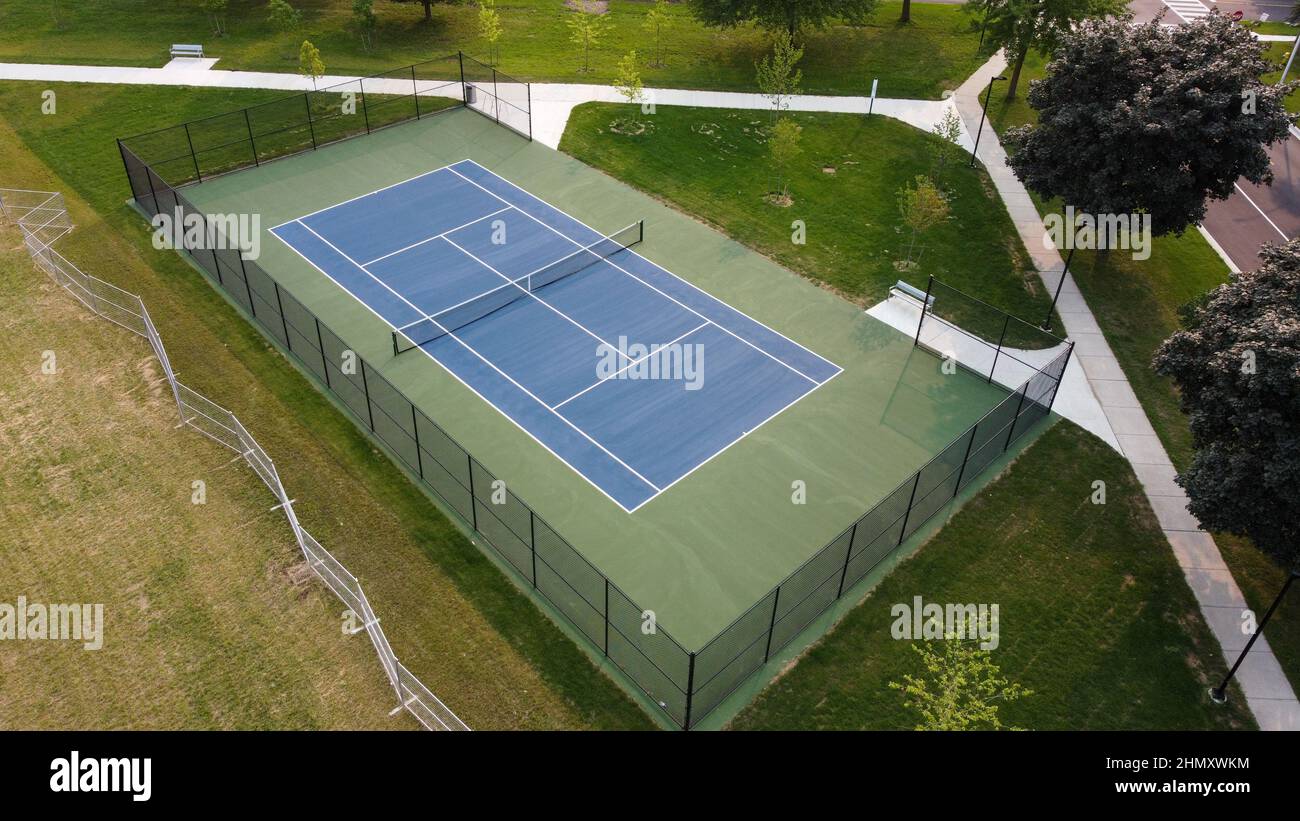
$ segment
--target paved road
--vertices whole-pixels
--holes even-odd
[[[1275,178],[1272,187],[1258,186],[1240,180],[1236,191],[1229,199],[1211,204],[1203,225],[1240,269],[1251,270],[1258,266],[1257,252],[1262,243],[1280,243],[1300,235],[1300,140],[1290,137],[1269,149]]]

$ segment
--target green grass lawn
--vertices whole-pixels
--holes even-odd
[[[903,273],[894,264],[906,258],[911,233],[902,226],[896,192],[919,175],[933,172],[936,137],[889,118],[841,114],[789,114],[802,128],[801,152],[788,173],[793,205],[779,208],[763,198],[779,186],[767,144],[771,116],[764,112],[662,106],[644,118],[645,132],[634,136],[611,131],[610,125],[632,111],[628,106],[591,103],[575,107],[559,148],[564,151],[711,224],[746,245],[861,305],[880,301],[899,278],[924,287],[928,274],[1020,316],[1039,317],[1046,311],[1049,298],[1032,270],[1007,212],[982,170],[970,169],[959,157],[949,162],[939,178],[951,202],[951,218],[918,240],[920,265]],[[806,226],[806,243],[798,244],[791,240],[796,219]]]
[[[1171,380],[1156,375],[1149,365],[1158,345],[1180,327],[1178,313],[1181,306],[1228,280],[1228,268],[1198,232],[1191,228],[1182,237],[1169,236],[1154,239],[1151,258],[1137,262],[1125,253],[1076,252],[1071,266],[1075,279],[1172,461],[1180,470],[1188,467],[1192,459],[1191,433],[1180,407],[1178,393]],[[1215,537],[1250,606],[1261,616],[1283,581],[1284,574],[1246,540],[1217,533]],[[1276,613],[1267,633],[1276,655],[1294,686],[1300,687],[1300,596],[1292,596]],[[989,110],[989,118],[1000,134],[1012,126],[1035,122],[1035,114],[1022,97],[1009,101],[995,91]],[[1046,61],[1032,53],[1025,66],[1026,80],[1043,76]],[[1040,211],[1060,208],[1059,201],[1046,204],[1034,197]],[[1300,91],[1292,98],[1300,103]]]
[[[41,114],[41,84],[0,82],[0,148],[6,155],[5,186],[67,191],[77,229],[60,250],[97,274],[142,296],[158,324],[174,366],[189,385],[231,408],[275,460],[304,525],[361,579],[395,649],[405,664],[474,728],[649,728],[651,720],[556,627],[387,459],[179,256],[151,248],[148,223],[124,203],[129,194],[113,137],[262,101],[278,93],[268,92],[56,84],[58,114]]]
[[[308,38],[320,48],[329,73],[371,73],[461,50],[479,57],[487,51],[477,29],[477,5],[435,3],[432,23],[424,22],[420,3],[375,2],[379,26],[374,48],[367,52],[350,24],[351,0],[300,0],[291,4],[303,11],[304,23],[300,31],[280,34],[268,26],[264,0],[231,0],[225,37],[214,37],[212,25],[194,0],[169,0],[145,6],[135,0],[98,0],[88,3],[9,3],[0,12],[0,60],[129,65],[162,65],[171,43],[202,43],[207,55],[221,57],[220,69],[297,71],[299,43]],[[972,29],[971,18],[954,5],[913,4],[911,25],[897,24],[901,2],[886,0],[865,27],[835,26],[805,35],[804,88],[809,93],[865,94],[878,77],[881,97],[938,99],[944,90],[956,88],[982,61],[976,54],[979,32]],[[571,13],[560,0],[502,0],[498,5],[503,31],[499,44],[501,69],[522,80],[609,83],[621,58],[634,48],[647,57],[655,44],[642,25],[649,0],[612,0],[608,7],[609,31],[591,52],[590,71],[584,72],[565,21]],[[728,30],[709,30],[693,20],[684,4],[671,5],[671,23],[663,35],[665,66],[643,66],[645,84],[689,88],[753,90],[755,59],[770,50],[770,36],[750,25]]]
[[[1102,441],[1065,421],[1045,433],[996,481],[965,506],[913,558],[898,567],[866,599],[759,696],[730,726],[741,729],[912,729],[919,717],[903,706],[904,696],[887,686],[909,674],[925,676],[910,641],[891,638],[891,606],[921,596],[926,602],[998,604],[1001,642],[992,655],[1004,675],[1035,693],[1001,708],[1003,724],[1031,729],[1219,729],[1255,727],[1239,691],[1225,706],[1213,705],[1206,691],[1227,670],[1219,647],[1204,622],[1129,465]],[[1093,480],[1107,482],[1107,503],[1095,506],[1089,499]]]

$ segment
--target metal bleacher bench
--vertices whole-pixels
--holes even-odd
[[[170,49],[170,56],[174,58],[182,57],[195,58],[203,58],[203,49],[202,45],[196,44],[173,44]]]
[[[919,303],[924,301],[926,310],[932,310],[935,302],[935,297],[931,295],[928,297],[926,292],[911,285],[899,279],[890,290],[912,298]]]

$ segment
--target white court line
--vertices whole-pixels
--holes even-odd
[[[513,285],[525,294],[566,320],[604,345],[614,347],[613,345],[563,312],[543,300],[530,290],[519,286],[516,281],[511,279],[450,239],[444,240],[474,261],[502,278],[509,285]],[[441,327],[441,323],[437,323]]]
[[[1236,189],[1255,209],[1282,238],[1284,242],[1289,242],[1290,238],[1283,232],[1255,202],[1238,183],[1233,183]],[[451,170],[455,173],[454,169]]]
[[[632,508],[627,507],[611,496],[608,492],[579,469],[558,454],[510,415],[497,406],[436,358],[427,350],[420,348],[444,370],[500,414],[504,416],[550,453],[625,511],[629,513],[634,512],[727,450],[763,425],[800,401],[817,388],[825,384],[843,372],[843,368],[830,361],[798,342],[743,312],[723,303],[729,309],[771,333],[783,339],[836,369],[834,374],[819,382],[791,365],[726,327],[712,320],[693,308],[610,260],[604,259],[613,267],[643,285],[705,321],[702,327],[713,326],[771,359],[813,385],[814,387],[794,398],[787,404],[738,437],[662,488],[642,476],[629,465],[588,434],[550,407],[513,379],[501,371],[490,361],[471,346],[454,334],[448,333],[455,341],[532,399],[540,404],[588,441],[647,485],[657,492]],[[517,211],[580,249],[586,248],[582,244],[475,181],[462,174],[452,166],[460,163],[454,163],[443,167],[376,190],[368,193],[374,193],[400,185],[404,182],[421,178],[442,170],[447,170],[501,202]],[[488,174],[506,183],[530,198],[586,228],[598,236],[605,236],[593,228],[562,209],[558,208],[479,164],[473,160],[468,158],[459,162],[473,163]],[[290,245],[292,250],[350,295],[378,317],[393,330],[398,330],[371,306],[297,250]],[[690,282],[682,279],[665,268],[633,251],[634,255],[663,272],[677,281],[683,283],[710,300],[721,302],[717,298]],[[358,264],[310,228],[304,224],[302,225],[354,265]],[[357,266],[413,308],[411,303],[360,265]],[[447,241],[509,282],[509,278],[487,265],[459,246],[449,240]],[[331,208],[360,199],[369,194],[364,194],[329,207]],[[422,317],[427,315],[416,308]],[[313,213],[330,210],[327,208]]]
[[[834,363],[802,344],[722,300],[689,281],[684,279],[663,266],[645,257],[634,250],[627,249],[635,256],[652,266],[658,269],[671,278],[680,282],[711,300],[722,304],[726,307],[816,358],[840,371],[844,370]],[[557,212],[561,213],[594,233],[600,234],[594,228],[577,218],[568,212],[553,205],[507,179],[486,168],[471,158],[466,159],[443,167],[463,177],[453,166],[465,162],[473,164],[534,200]],[[527,214],[516,206],[516,210]]]
[[[511,415],[500,408],[422,346],[421,351],[439,367],[482,401],[518,428],[536,443],[567,467],[586,481],[599,492],[630,515],[635,509],[626,506],[578,468],[568,461],[530,431]],[[314,262],[293,245],[270,229],[273,235],[308,264],[350,296],[392,330],[398,330],[393,324],[366,301]],[[586,438],[591,438],[556,413],[559,418]],[[458,342],[477,356],[477,352],[454,335],[450,334]],[[593,440],[594,444],[617,462],[623,463]],[[658,487],[638,476],[641,480],[657,491]],[[535,397],[531,397],[540,405],[550,410],[548,406]],[[291,220],[281,225],[295,221]]]
[[[712,323],[705,322],[681,335],[673,340],[635,360],[631,360],[628,364],[614,373],[592,384],[557,404],[551,407],[555,410],[582,395],[615,377],[637,364],[659,353],[662,347],[670,346],[680,341],[684,338],[708,326]]]
[[[370,265],[432,241],[446,236],[481,221],[513,209],[512,205],[488,214],[409,245],[389,253],[363,263],[363,267]]]
[[[442,167],[428,171],[348,199],[286,221],[269,229],[271,231],[288,224],[300,221],[361,199],[366,197],[412,181],[426,177],[444,170],[450,170],[451,163]]]
[[[801,377],[816,385],[824,384],[824,382],[819,382],[778,357],[740,336],[726,327],[715,322],[696,310],[639,277],[611,260],[606,259],[610,265],[638,282],[663,296],[688,311],[706,321],[767,357],[772,359]],[[843,369],[819,355],[762,323],[742,312],[736,311],[755,323],[782,337],[820,359],[837,368],[837,373],[827,378],[827,382]],[[580,243],[558,230],[523,210],[516,207],[519,211],[549,230],[573,244],[582,247]],[[595,230],[570,215],[566,212],[530,194],[525,190],[494,174],[504,181],[536,199],[548,208],[568,216],[572,219],[590,230]],[[711,299],[722,302],[711,295],[662,267],[631,251],[635,255],[655,266],[677,280],[685,283]],[[474,181],[463,175],[454,168],[449,166],[448,170],[480,188],[490,195],[504,202],[508,201]],[[483,169],[489,173],[494,173],[487,169]]]

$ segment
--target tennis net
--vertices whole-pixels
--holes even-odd
[[[609,257],[642,241],[644,236],[644,221],[639,221],[523,276],[436,313],[423,317],[394,330],[392,336],[394,356],[414,349],[449,334],[510,304],[545,286],[582,271]]]

